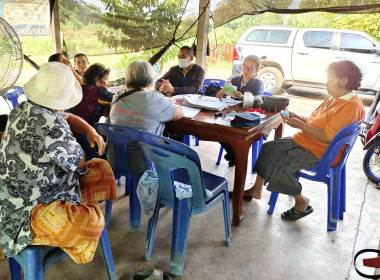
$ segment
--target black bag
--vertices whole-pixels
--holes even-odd
[[[256,126],[260,124],[260,116],[257,115],[249,112],[243,112],[245,113],[241,113],[235,114],[235,116],[234,120],[231,121],[231,125],[235,127],[251,127]]]
[[[209,96],[214,97],[216,96],[217,92],[221,90],[221,87],[220,87],[218,82],[214,81],[213,81],[207,86],[205,86],[205,96]]]
[[[282,110],[286,110],[289,103],[290,99],[282,97],[276,96],[262,96],[263,103],[261,105],[261,109],[268,112],[278,112]]]

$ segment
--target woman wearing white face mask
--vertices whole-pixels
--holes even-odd
[[[173,95],[180,94],[200,94],[202,90],[203,82],[205,76],[205,72],[203,68],[193,63],[194,56],[191,48],[187,46],[184,46],[180,48],[178,56],[178,65],[170,68],[155,84],[155,89],[164,92],[169,93]]]

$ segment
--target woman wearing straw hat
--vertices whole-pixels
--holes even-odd
[[[82,100],[82,92],[80,84],[74,77],[69,67],[61,63],[52,62],[42,65],[39,71],[24,87],[25,94],[30,100],[20,104],[11,111],[7,127],[0,146],[0,243],[5,254],[9,257],[19,253],[28,245],[46,245],[60,247],[77,263],[86,263],[92,260],[99,239],[104,227],[104,219],[98,206],[90,203],[95,200],[115,199],[115,183],[111,169],[107,162],[97,159],[88,162],[84,162],[84,152],[73,136],[72,131],[87,135],[87,139],[92,146],[98,145],[100,155],[104,152],[104,143],[102,137],[89,125],[77,116],[62,112],[77,105]]]

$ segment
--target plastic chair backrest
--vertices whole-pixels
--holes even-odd
[[[186,169],[189,177],[190,184],[192,188],[193,197],[192,200],[192,212],[202,212],[205,207],[206,209],[203,179],[203,174],[196,163],[189,158],[184,156],[181,154],[172,152],[167,149],[156,147],[159,145],[150,145],[146,143],[139,143],[143,149],[145,154],[153,163],[158,174],[159,182],[159,191],[161,203],[170,207],[174,207],[174,196],[175,196],[173,180],[173,171],[179,169]],[[191,149],[188,146],[181,144],[185,150]]]
[[[19,103],[19,99],[18,101],[19,96],[24,95],[24,92],[22,87],[18,86],[13,86],[12,88],[8,90],[8,92],[3,96],[7,99],[12,103],[13,107],[16,107]]]
[[[329,145],[327,149],[318,164],[313,168],[308,169],[308,170],[316,172],[316,176],[327,176],[329,168],[331,168],[338,154],[344,145],[346,145],[342,156],[340,162],[336,166],[340,167],[344,165],[360,131],[360,123],[363,121],[361,120],[347,126],[338,132]]]
[[[100,123],[96,123],[95,127],[98,133],[108,138],[109,141],[113,144],[114,152],[115,165],[114,172],[116,174],[129,174],[129,164],[128,162],[126,145],[133,141],[139,142],[142,141],[141,131],[137,129],[126,127],[108,124]]]
[[[147,132],[141,131],[143,142],[144,142],[150,145],[164,149],[183,156],[188,158],[196,164],[200,172],[202,172],[202,170],[200,160],[198,155],[193,149],[186,145],[182,143],[169,138],[157,135]]]
[[[218,83],[221,88],[224,85],[225,81],[226,80],[218,79],[205,79],[203,83],[202,94],[203,96],[205,93],[205,86],[209,86],[212,82]]]

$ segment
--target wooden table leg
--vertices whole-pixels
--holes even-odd
[[[233,209],[233,215],[232,224],[238,226],[242,223],[243,216],[244,218],[242,207],[243,196],[246,178],[248,158],[249,149],[251,145],[248,141],[237,141],[233,144],[230,144],[234,150],[236,158],[235,173],[233,195],[232,201]]]
[[[283,122],[276,128],[275,129],[275,134],[274,138],[276,139],[278,138],[282,138],[283,136],[284,128],[285,126]]]

